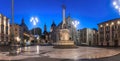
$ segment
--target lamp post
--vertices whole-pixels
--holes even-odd
[[[72,21],[72,23],[76,30],[77,31],[77,27],[79,23],[79,21],[75,20],[76,21]],[[76,31],[75,39],[76,41],[76,45],[78,41],[77,40],[77,35],[78,37],[77,33]],[[72,32],[74,35],[73,31]],[[73,38],[74,38],[74,37],[73,36]]]
[[[38,18],[36,17],[31,17],[30,22],[32,22],[34,26],[34,36],[35,34],[35,27],[38,22]]]
[[[11,37],[12,35],[11,39],[12,37],[12,43],[14,46],[14,41],[15,43],[14,38],[14,0],[12,0],[12,6],[11,10],[12,20],[12,32]]]
[[[30,22],[32,22],[34,26],[34,35],[35,35],[35,27],[38,22],[38,18],[36,17],[31,17]],[[39,45],[37,45],[36,48],[36,54],[39,54]],[[34,37],[35,37],[35,36],[34,36]]]

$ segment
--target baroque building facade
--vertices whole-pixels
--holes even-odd
[[[11,36],[10,36],[11,43],[17,44],[16,43],[24,43],[25,38],[26,39],[26,36],[24,35],[24,32],[25,34],[29,34],[29,31],[27,25],[25,24],[24,19],[22,19],[21,24],[15,24],[13,25],[13,24],[10,25],[11,28],[10,28],[10,34]],[[14,28],[11,27],[14,26]],[[28,36],[27,39],[28,39]],[[13,37],[14,37],[14,38]],[[14,39],[14,40],[13,40]]]
[[[22,41],[23,42],[25,41],[23,40],[28,40],[28,37],[25,36],[24,33],[26,34],[30,34],[27,26],[24,21],[24,19],[22,19],[22,21],[20,25],[21,29],[21,30],[20,34],[21,33],[20,37]]]
[[[21,30],[21,28],[19,24],[14,24],[14,29],[12,29],[12,25],[13,26],[11,23],[10,28],[11,26],[10,31],[11,36],[10,40],[12,41],[13,40],[12,36],[13,38],[12,33],[14,36],[14,41],[12,42],[17,41],[15,42],[20,42],[20,39],[22,35]],[[19,41],[18,39],[19,37]]]
[[[0,15],[0,44],[3,45],[7,45],[10,41],[10,25],[9,20],[10,22],[9,18],[8,18],[5,16],[1,14]]]
[[[78,37],[79,39],[78,44],[81,45],[85,45],[92,46],[97,45],[97,30],[95,29],[86,28],[78,30]]]
[[[98,24],[98,42],[99,44],[97,45],[104,46],[120,46],[120,18],[116,18],[118,19],[114,19],[103,22]]]
[[[50,41],[49,36],[49,32],[47,31],[47,27],[45,23],[44,28],[43,36],[44,42],[45,43],[49,43]]]
[[[54,31],[56,31],[56,27],[57,27],[54,21],[54,19],[50,29],[50,37],[51,43],[55,43],[56,41],[56,33],[58,33]],[[54,37],[53,38],[53,36],[54,36]]]

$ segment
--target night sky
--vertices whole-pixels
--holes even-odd
[[[64,4],[66,5],[66,16],[71,15],[71,17],[75,20],[81,21],[80,22],[80,24],[79,24],[77,29],[81,29],[86,27],[87,28],[98,28],[97,25],[98,23],[106,21],[111,19],[118,18],[119,18],[119,13],[114,8],[112,4],[112,0],[14,0],[15,4],[14,4],[15,6],[14,11],[15,17],[14,15],[15,19],[15,23],[19,24],[21,23],[21,19],[24,18],[25,20],[25,22],[29,28],[30,29],[32,29],[34,27],[31,22],[30,24],[30,19],[33,15],[34,16],[38,17],[39,21],[39,23],[35,26],[38,27],[39,27],[43,29],[45,23],[46,25],[47,23],[47,28],[48,28],[47,30],[49,31],[51,25],[53,20],[54,20],[56,24],[59,24],[62,20],[62,10],[61,5]],[[0,13],[1,13],[11,19],[11,0],[0,0]]]

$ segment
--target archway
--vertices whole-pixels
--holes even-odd
[[[118,47],[118,40],[114,40],[114,46],[117,47]]]

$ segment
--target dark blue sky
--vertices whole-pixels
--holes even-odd
[[[78,29],[85,28],[83,27],[92,28],[97,28],[97,24],[99,23],[110,19],[119,18],[119,13],[118,15],[117,9],[116,11],[112,5],[112,0],[14,0],[15,2],[15,23],[21,24],[19,23],[21,23],[21,19],[24,18],[25,20],[25,22],[29,28],[30,29],[34,28],[33,27],[32,23],[30,23],[30,17],[35,16],[39,18],[39,22],[37,26],[35,27],[39,27],[43,29],[45,23],[46,25],[47,23],[48,32],[49,30],[51,25],[53,20],[54,20],[56,24],[59,24],[61,22],[62,18],[62,10],[61,5],[64,4],[66,5],[66,16],[68,16],[70,14],[73,19],[81,21],[80,22],[80,23],[78,27]],[[11,0],[0,0],[0,13],[1,13],[11,19]]]

